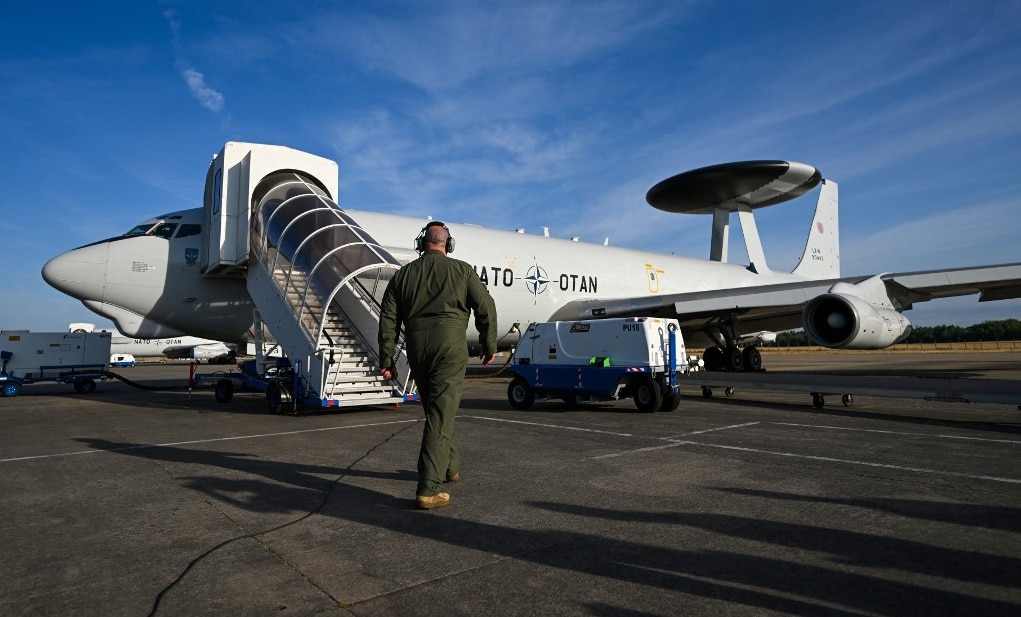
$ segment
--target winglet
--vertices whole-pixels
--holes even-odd
[[[804,252],[792,274],[812,279],[840,278],[839,228],[838,219],[838,186],[836,182],[824,179]]]

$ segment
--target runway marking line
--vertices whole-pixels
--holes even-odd
[[[688,442],[673,442],[666,445],[641,448],[617,453],[613,453],[592,457],[594,459],[602,459],[613,458],[634,453],[652,451],[671,448],[683,445]],[[672,438],[661,438],[673,441],[679,437],[684,437],[750,426],[761,424],[758,422],[750,422],[746,423],[719,427],[686,433]]]
[[[1021,484],[1021,479],[990,476],[881,463],[812,455],[808,455],[751,448],[699,442],[687,440],[673,441],[677,438],[668,438],[672,443],[664,445],[648,447],[591,457],[592,460],[608,459],[622,456],[690,445],[777,456],[806,459],[912,472],[1017,484]],[[769,424],[815,428],[858,431],[915,436],[934,437],[930,434],[870,429],[845,429],[831,426],[775,422]],[[679,436],[682,437],[756,425],[760,422],[747,423],[697,431]],[[997,440],[946,435],[934,435],[937,437],[951,439],[965,439],[992,442],[1020,443],[1012,440]]]
[[[705,434],[707,433],[746,427],[761,424],[757,421],[740,424],[732,425],[701,430],[682,434],[675,437],[667,438],[662,439],[674,439],[696,435]]]
[[[459,415],[458,418],[465,418],[485,420],[496,422],[534,426],[567,430],[596,433],[617,436],[631,437],[635,435],[629,433],[624,433],[594,429],[567,426],[552,424],[514,420],[481,416]]]
[[[928,437],[946,439],[954,439],[998,443],[1016,444],[1021,445],[1021,440],[995,439],[976,437],[961,436],[900,431],[876,429],[866,429],[821,425],[804,424],[800,423],[770,422],[775,425],[814,428],[832,430],[838,430],[877,433],[899,435]]]
[[[838,458],[773,451],[743,447],[704,443],[691,441],[677,442],[677,445],[690,445],[746,452],[794,458],[798,458],[863,466],[921,473],[933,475],[943,475],[962,478],[986,480],[1006,483],[1021,484],[1021,479],[971,474],[956,472],[872,462]]]
[[[403,420],[345,426],[340,426],[262,434],[185,441],[154,444],[142,444],[117,448],[85,450],[61,453],[0,459],[1,463],[91,454],[162,447],[168,447],[261,438],[294,435],[308,433],[361,428],[418,422],[422,420],[416,419],[412,420]]]

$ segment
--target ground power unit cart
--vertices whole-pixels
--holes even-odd
[[[635,317],[584,321],[539,322],[530,324],[514,354],[512,369],[514,376],[508,388],[508,399],[512,407],[520,410],[529,409],[536,399],[559,399],[571,406],[582,401],[602,401],[632,397],[639,412],[675,411],[680,400],[677,378],[678,370],[685,371],[688,363],[677,320]]]
[[[12,330],[0,332],[0,394],[5,397],[14,397],[20,395],[23,385],[45,382],[71,383],[77,393],[88,394],[96,391],[96,380],[107,380],[110,358],[111,334],[105,332],[83,333],[55,332],[49,333]]]

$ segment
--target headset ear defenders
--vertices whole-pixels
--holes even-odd
[[[423,228],[415,239],[415,250],[419,253],[423,253],[425,250],[425,240],[426,234],[429,228],[437,226],[442,227],[447,231],[448,235],[445,245],[445,251],[449,254],[454,251],[456,244],[455,240],[450,234],[449,228],[443,223],[439,221],[431,221]]]

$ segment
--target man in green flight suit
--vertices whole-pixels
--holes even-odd
[[[454,240],[444,223],[434,221],[427,224],[416,239],[416,248],[421,256],[401,268],[390,281],[383,296],[378,335],[382,375],[388,379],[395,378],[394,358],[399,332],[403,323],[410,367],[424,410],[425,422],[418,464],[417,507],[424,509],[443,507],[450,503],[450,495],[439,490],[443,482],[460,482],[459,457],[454,438],[454,425],[461,398],[468,357],[465,335],[471,310],[475,312],[475,325],[480,334],[483,364],[487,365],[493,361],[497,342],[497,317],[494,301],[471,265],[446,256],[454,249]]]

